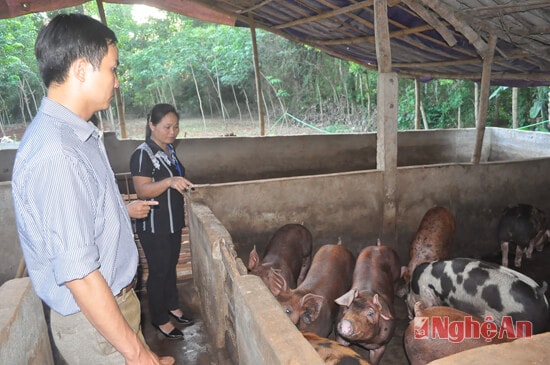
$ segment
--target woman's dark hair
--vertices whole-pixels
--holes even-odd
[[[146,140],[149,140],[151,135],[151,130],[148,123],[152,123],[155,127],[168,113],[174,113],[179,121],[179,114],[175,108],[175,107],[170,104],[164,103],[159,103],[152,108],[151,113],[147,117],[146,132],[145,136]]]
[[[74,13],[76,14],[60,14],[56,16],[45,26],[39,32],[35,45],[35,55],[38,62],[39,70],[43,81],[47,88],[53,82],[62,83],[66,78],[70,65],[79,58],[84,58],[90,62],[95,69],[99,69],[102,60],[108,52],[109,45],[117,43],[116,35],[112,30],[100,22],[88,16]]]

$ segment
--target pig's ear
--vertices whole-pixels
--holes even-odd
[[[324,301],[324,297],[316,294],[308,293],[301,299],[300,303],[301,313],[302,311],[301,320],[307,325],[309,325],[317,319],[319,315]]]
[[[353,301],[357,296],[358,290],[355,288],[353,288],[335,300],[336,303],[342,306],[344,306],[349,307]]]
[[[255,245],[254,245],[253,249],[250,253],[249,258],[248,268],[249,270],[253,270],[259,263],[260,259],[258,253],[257,253]]]
[[[416,301],[414,305],[414,310],[415,316],[422,316],[422,312],[425,308],[425,306],[423,302],[421,301]]]
[[[284,292],[288,290],[288,289],[286,281],[282,275],[280,270],[278,270],[271,268],[268,274],[268,287],[272,294],[277,297],[281,292]]]
[[[426,307],[436,306],[441,305],[440,301],[435,294],[433,290],[428,287],[422,287],[421,290],[424,294],[421,294],[423,299],[423,303],[424,303]]]
[[[408,278],[410,278],[410,276],[408,272],[408,266],[403,266],[401,267],[400,278],[405,278],[408,282]],[[407,277],[404,276],[407,275]]]
[[[385,320],[389,320],[393,319],[393,316],[388,306],[384,300],[379,300],[381,299],[378,294],[375,294],[373,298],[373,303],[375,307],[379,312],[380,317],[381,317]]]

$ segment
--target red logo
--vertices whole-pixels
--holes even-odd
[[[529,321],[515,321],[509,316],[505,316],[501,319],[500,326],[496,324],[491,316],[486,316],[483,322],[479,322],[471,316],[466,316],[463,320],[455,321],[450,321],[448,317],[443,317],[436,316],[432,317],[414,317],[414,335],[415,339],[446,339],[451,342],[455,343],[459,343],[466,339],[483,339],[487,342],[491,342],[494,338],[511,340],[519,338],[532,336],[532,323]]]

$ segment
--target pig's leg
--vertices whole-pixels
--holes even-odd
[[[298,286],[302,283],[305,278],[310,267],[311,261],[311,257],[309,256],[304,258],[303,257],[303,261],[301,269],[299,276],[297,280],[297,286]]]
[[[514,265],[517,267],[521,267],[521,263],[524,250],[519,244],[516,247],[516,251]],[[526,248],[525,250],[527,250]]]
[[[509,242],[505,241],[501,243],[502,259],[502,266],[508,267],[508,256]]]
[[[550,231],[548,230],[544,230],[538,240],[535,244],[535,249],[539,252],[543,251],[544,245],[550,235]]]
[[[385,345],[384,345],[372,350],[370,350],[370,364],[374,365],[378,365],[380,361],[385,350]]]
[[[541,231],[534,237],[530,240],[528,246],[525,251],[526,255],[526,258],[530,259],[532,256],[532,254],[536,244],[540,239],[543,235],[543,231]]]

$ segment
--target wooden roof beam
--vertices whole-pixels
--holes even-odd
[[[298,25],[302,25],[306,23],[317,22],[325,19],[330,18],[360,9],[373,5],[373,0],[369,0],[361,2],[349,6],[340,8],[330,11],[313,16],[305,18],[300,19],[290,22],[273,27],[277,29],[282,29]]]
[[[480,64],[480,58],[472,58],[470,59],[457,60],[447,61],[443,61],[408,63],[393,63],[393,67],[404,68],[418,68],[437,67],[441,67],[457,65],[465,65]],[[513,58],[516,59],[520,59],[529,57],[531,56],[527,54],[523,53],[514,57],[508,57],[507,59]],[[504,57],[494,57],[493,59],[494,63],[504,60]]]
[[[245,14],[250,12],[254,10],[262,7],[272,2],[274,0],[265,0],[255,5],[248,8],[242,9],[237,10],[236,12],[239,14]]]
[[[483,59],[487,54],[487,44],[482,39],[479,34],[472,29],[469,25],[460,21],[454,14],[452,10],[438,0],[421,0],[423,4],[431,9],[450,24],[468,40],[476,49],[478,53]]]
[[[298,25],[302,25],[306,23],[317,22],[326,19],[353,12],[353,11],[361,9],[368,7],[373,6],[375,0],[365,0],[348,6],[339,8],[323,13],[313,16],[296,20],[288,23],[278,25],[273,28],[282,29]],[[389,7],[399,4],[402,0],[391,0],[387,2]]]
[[[528,11],[537,9],[541,9],[546,7],[550,7],[550,3],[546,0],[538,0],[534,1],[524,1],[517,3],[511,3],[499,5],[492,6],[478,7],[464,10],[460,11],[461,14],[468,15],[475,13],[475,17],[493,17],[520,12]]]
[[[421,4],[419,0],[403,0],[403,4],[404,3],[421,17],[425,21],[437,31],[447,43],[448,45],[452,47],[456,45],[457,41],[452,31],[449,30],[431,11],[427,9]]]
[[[464,15],[459,15],[458,19],[462,20],[464,23],[468,22],[472,25],[480,29],[484,29],[487,33],[496,35],[500,38],[512,43],[517,47],[529,53],[539,59],[539,62],[532,60],[527,61],[544,69],[548,69],[548,61],[544,61],[550,58],[550,47],[536,47],[526,42],[522,42],[521,36],[517,36],[505,29],[499,28],[490,22],[484,21],[471,17],[466,20]],[[497,47],[498,53],[503,55],[506,59],[508,57],[503,50]]]
[[[356,37],[344,39],[336,39],[324,41],[318,41],[317,43],[324,45],[352,44],[363,43],[367,43],[374,42],[375,36],[374,35],[370,36]],[[395,38],[410,34],[414,34],[433,29],[430,25],[426,25],[424,26],[396,31],[390,33],[390,38]]]
[[[416,72],[412,70],[410,71],[400,71],[398,76],[412,79],[417,78],[421,79],[426,77],[434,79],[445,79],[468,80],[481,80],[481,73],[463,73],[459,75],[455,73],[431,72],[427,73],[422,71]],[[550,75],[542,73],[522,74],[524,73],[517,74],[498,72],[492,72],[492,78],[520,81],[546,81],[550,82]]]
[[[520,36],[530,36],[541,35],[550,33],[550,25],[544,26],[539,26],[526,27],[518,28],[510,28],[509,32],[515,35]]]

